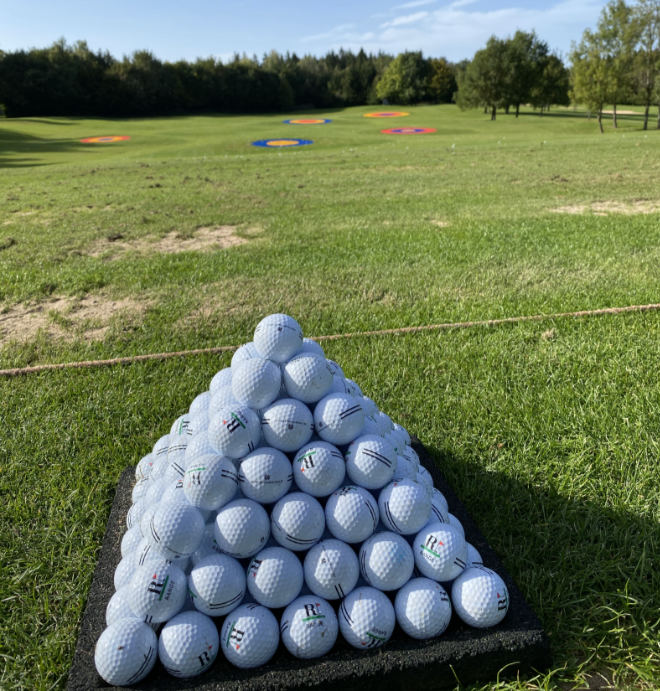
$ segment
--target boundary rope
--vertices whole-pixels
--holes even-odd
[[[527,315],[495,319],[444,323],[377,330],[325,335],[314,337],[315,341],[329,341],[361,337],[406,334],[437,330],[461,329],[475,327],[489,327],[513,323],[550,320],[569,317],[576,318],[619,314],[629,312],[646,312],[660,309],[660,303],[645,304],[548,314]],[[129,364],[152,360],[163,360],[172,358],[206,354],[215,354],[234,351],[240,346],[229,345],[181,351],[145,354],[100,360],[45,364],[20,368],[0,369],[0,377],[11,377],[53,370],[86,368]]]

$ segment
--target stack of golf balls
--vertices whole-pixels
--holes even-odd
[[[106,628],[96,643],[95,660],[99,674],[108,684],[131,685],[147,676],[158,659],[170,674],[188,679],[206,671],[219,653],[238,668],[254,668],[269,662],[281,642],[297,658],[318,658],[332,649],[339,634],[359,651],[377,648],[389,641],[396,624],[410,637],[424,640],[442,635],[453,613],[470,626],[487,627],[500,623],[508,609],[508,590],[499,575],[484,566],[476,549],[466,542],[463,529],[412,447],[408,432],[389,418],[325,353],[319,344],[304,337],[298,323],[288,315],[272,314],[258,323],[252,340],[235,351],[230,366],[221,370],[139,463],[119,561],[114,574],[115,592],[106,607]]]

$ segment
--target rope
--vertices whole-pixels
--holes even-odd
[[[660,303],[625,306],[549,314],[527,315],[495,319],[444,323],[377,330],[324,335],[313,338],[317,341],[329,341],[362,337],[407,334],[438,330],[461,329],[475,327],[489,327],[513,323],[550,320],[570,317],[576,318],[619,314],[629,312],[646,312],[660,309]],[[197,355],[214,354],[235,351],[239,346],[230,345],[189,350],[137,355],[100,360],[47,364],[20,368],[4,369],[0,370],[0,377],[11,377],[53,370],[86,368],[130,364],[143,361],[160,360]]]

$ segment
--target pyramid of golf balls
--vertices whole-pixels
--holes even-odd
[[[427,639],[442,635],[453,613],[472,627],[490,627],[500,622],[508,611],[508,589],[499,575],[484,566],[476,549],[465,540],[463,529],[412,447],[409,433],[383,413],[313,340],[304,338],[298,322],[288,315],[272,314],[258,323],[252,340],[235,351],[230,365],[213,376],[208,390],[198,395],[136,467],[136,481],[114,578],[115,592],[106,606],[106,627],[95,645],[97,673],[109,684],[132,685],[148,675],[158,658],[167,672],[178,677],[191,678],[210,668],[219,652],[238,668],[254,668],[269,662],[281,642],[292,656],[308,659],[321,657],[332,649],[339,634],[352,646],[363,651],[385,645],[397,624],[410,638]]]

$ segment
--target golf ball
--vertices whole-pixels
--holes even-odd
[[[415,564],[422,575],[437,581],[447,582],[453,580],[465,569],[467,561],[467,548],[464,538],[454,527],[447,523],[431,522],[424,527],[416,536],[414,540],[414,548]]]
[[[149,525],[149,533],[146,538],[168,559],[176,560],[189,556],[199,547],[203,534],[205,521],[198,509],[190,504],[167,502],[161,502],[156,509]]]
[[[271,515],[271,530],[273,538],[282,546],[295,551],[306,550],[320,540],[325,527],[325,518],[323,508],[315,498],[303,492],[293,492],[281,498],[273,508]]]
[[[241,603],[246,591],[246,576],[243,568],[237,560],[225,554],[212,553],[199,560],[191,570],[188,576],[188,588],[196,609],[209,616],[222,616],[233,610]]]
[[[291,602],[285,610],[281,618],[280,629],[282,641],[289,652],[297,658],[306,659],[318,658],[330,651],[336,640],[338,633],[338,622],[336,614],[328,602],[318,596],[310,595],[304,595]]]
[[[218,371],[213,377],[210,382],[209,387],[209,394],[212,396],[218,388],[231,384],[232,376],[232,371],[231,367],[227,367]]]
[[[278,400],[265,408],[261,412],[261,425],[264,438],[267,445],[285,452],[294,452],[309,441],[314,429],[312,414],[309,409],[303,402],[290,398],[284,398]]]
[[[362,576],[369,585],[383,591],[395,590],[399,588],[410,579],[415,565],[412,549],[408,543],[402,536],[392,532],[385,531],[374,534],[361,545],[359,556],[360,570]]]
[[[338,617],[340,630],[345,640],[352,646],[361,650],[373,649],[381,646],[387,642],[391,636],[395,625],[395,613],[394,608],[387,596],[382,592],[372,587],[358,587],[344,598],[341,603]]]
[[[351,592],[357,583],[360,570],[357,556],[352,548],[344,542],[336,539],[325,539],[313,546],[306,555],[303,564],[305,582],[310,590],[316,595],[330,600],[341,599]]]
[[[289,550],[282,547],[275,546],[266,548],[253,557],[247,568],[247,589],[254,599],[260,604],[270,608],[278,608],[285,607],[297,597],[303,585],[303,568],[297,556]]]
[[[216,510],[231,500],[234,496],[238,487],[238,479],[234,464],[227,458],[212,454],[197,457],[194,462],[186,471],[184,477],[184,494],[192,506],[208,510]]]
[[[296,355],[282,366],[282,377],[287,394],[291,397],[307,403],[316,403],[329,392],[333,381],[333,376],[324,357],[307,352],[303,352]]]
[[[429,639],[441,635],[446,629],[451,619],[452,609],[449,597],[442,585],[430,579],[424,578],[415,578],[406,583],[398,592],[395,599],[395,610],[397,621],[405,633],[414,639]]]
[[[497,624],[502,621],[508,611],[509,601],[508,589],[500,576],[495,572],[483,566],[477,566],[468,567],[452,584],[451,595],[452,603],[456,612],[462,621],[471,626],[479,628],[486,628]]]
[[[95,649],[94,658],[96,669],[103,680],[110,685],[122,686],[135,684],[146,677],[155,665],[157,655],[158,643],[156,635],[151,627],[136,619],[125,618],[118,621],[106,628],[97,641]]]
[[[127,598],[131,609],[137,617],[149,623],[167,621],[181,610],[187,595],[187,579],[184,573],[178,566],[171,562],[163,560],[156,562],[151,562],[138,567],[130,580]]]
[[[381,520],[387,528],[395,532],[406,535],[417,533],[428,521],[431,513],[431,500],[424,487],[415,481],[408,479],[392,482],[383,488],[379,496],[378,503]]]
[[[254,409],[261,409],[274,401],[280,393],[281,375],[280,367],[276,363],[264,358],[258,357],[242,361],[232,368],[232,392],[237,401]]]
[[[382,437],[374,435],[365,435],[357,438],[350,444],[346,452],[346,472],[353,483],[371,490],[380,489],[390,482],[397,466],[397,456],[394,447]]]
[[[275,502],[288,492],[292,483],[293,475],[291,463],[282,451],[269,447],[260,447],[241,459],[238,474],[239,487],[245,496],[258,502],[266,504]]]
[[[322,398],[316,405],[314,411],[314,425],[317,433],[323,440],[336,445],[343,445],[348,444],[360,434],[364,425],[364,413],[359,400],[350,394],[342,393],[331,393]]]
[[[215,452],[233,459],[238,459],[257,448],[261,435],[261,427],[259,418],[255,412],[247,406],[237,404],[224,407],[209,420],[208,439]]]
[[[197,676],[209,668],[217,656],[219,645],[219,637],[217,628],[214,622],[206,615],[195,611],[185,611],[175,616],[164,625],[160,633],[158,644],[158,656],[166,671],[171,675],[182,678],[188,678]]]
[[[303,336],[301,328],[297,321],[288,315],[278,313],[270,315],[261,320],[255,329],[253,340],[257,352],[263,357],[279,363],[284,363],[300,350],[303,344]]]
[[[369,491],[361,487],[347,485],[336,491],[328,498],[325,509],[326,526],[331,534],[336,538],[348,543],[360,543],[373,534],[378,524],[379,518],[378,504]]]
[[[298,450],[293,462],[293,472],[296,483],[299,489],[315,497],[324,497],[329,495],[340,487],[345,477],[346,467],[343,455],[335,446],[327,442],[315,441],[305,445]]]
[[[264,547],[270,534],[270,522],[267,513],[261,505],[251,499],[236,499],[222,507],[218,511],[214,528],[214,538],[219,548],[224,552],[236,558],[244,558],[251,557]]]
[[[220,639],[221,643],[221,649],[226,659],[235,666],[241,668],[253,668],[261,666],[270,660],[274,654],[279,644],[279,630],[278,623],[275,617],[267,608],[257,604],[249,603],[240,606],[226,617],[222,627]]]

